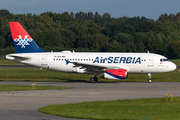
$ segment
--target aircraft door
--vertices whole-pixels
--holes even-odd
[[[154,66],[154,60],[153,56],[148,56],[148,66]]]
[[[42,57],[41,61],[41,65],[47,65],[47,54],[43,54]]]

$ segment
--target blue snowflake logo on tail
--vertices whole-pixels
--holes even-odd
[[[28,39],[27,37],[29,36],[25,35],[24,40],[23,40],[21,35],[17,36],[20,38],[15,38],[14,41],[19,43],[16,44],[21,46],[21,48],[25,48],[25,45],[31,45],[27,42],[30,42],[34,40],[30,38]]]

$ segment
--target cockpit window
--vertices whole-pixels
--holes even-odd
[[[160,59],[160,62],[170,61],[168,59]]]

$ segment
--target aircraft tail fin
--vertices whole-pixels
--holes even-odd
[[[9,22],[10,29],[11,31],[12,37],[14,44],[14,48],[15,46],[16,53],[26,53],[41,52],[46,52],[40,48],[35,42],[32,38],[21,25],[19,22]]]

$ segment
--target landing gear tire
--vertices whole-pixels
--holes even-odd
[[[98,78],[95,76],[96,77],[92,77],[90,80],[91,84],[92,83],[98,82]]]
[[[148,82],[151,83],[152,83],[152,79],[149,79]]]
[[[152,78],[151,73],[148,73],[149,80],[147,81],[150,83],[152,83]]]

